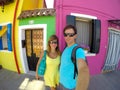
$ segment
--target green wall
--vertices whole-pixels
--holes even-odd
[[[19,26],[26,25],[30,25],[29,23],[31,20],[35,23],[34,24],[47,24],[47,41],[49,37],[53,34],[55,34],[55,26],[56,26],[55,22],[56,24],[55,20],[55,16],[35,16],[37,17],[33,17],[22,19],[20,19],[19,24]],[[31,26],[32,25],[33,25],[32,23]]]

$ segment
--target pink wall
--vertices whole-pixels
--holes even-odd
[[[90,74],[93,75],[100,74],[105,60],[106,54],[107,45],[108,41],[108,21],[106,20],[115,19],[120,19],[120,11],[119,13],[120,7],[120,0],[112,0],[114,1],[106,0],[99,1],[97,0],[56,0],[56,22],[57,20],[56,27],[56,31],[57,29],[56,34],[58,35],[60,42],[60,48],[62,51],[65,45],[64,39],[63,36],[63,29],[66,24],[66,15],[70,15],[70,13],[74,13],[85,14],[95,16],[99,19],[101,20],[101,35],[100,50],[99,54],[98,54],[95,56],[91,56],[87,57],[90,71]]]

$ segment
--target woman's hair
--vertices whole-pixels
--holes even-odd
[[[52,40],[57,40],[57,44],[56,51],[58,54],[59,56],[61,54],[59,48],[59,41],[57,36],[56,35],[52,35],[52,37],[51,35],[48,41],[47,48],[47,53],[49,54],[51,50],[50,43]]]
[[[67,29],[73,29],[74,33],[77,34],[77,30],[75,26],[71,25],[67,25],[64,29],[63,31],[63,35]]]

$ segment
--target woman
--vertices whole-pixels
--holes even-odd
[[[49,38],[47,48],[46,63],[46,68],[44,76],[45,84],[45,85],[50,87],[51,90],[56,90],[56,87],[59,83],[59,72],[60,58],[60,52],[59,48],[58,39],[56,35],[53,35]],[[38,66],[40,62],[42,55],[43,57],[43,52],[40,56],[40,58],[37,65],[36,72],[36,77],[38,80],[38,71],[37,73],[38,70]]]

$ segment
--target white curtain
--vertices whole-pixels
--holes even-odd
[[[78,35],[76,41],[78,44],[84,44],[88,46],[90,45],[90,38],[91,34],[90,23],[88,22],[76,21],[77,35]]]
[[[105,64],[104,63],[103,71],[109,71],[116,70],[117,69],[120,58],[120,31],[115,31],[117,30],[110,29],[109,32],[109,42],[107,54]]]

